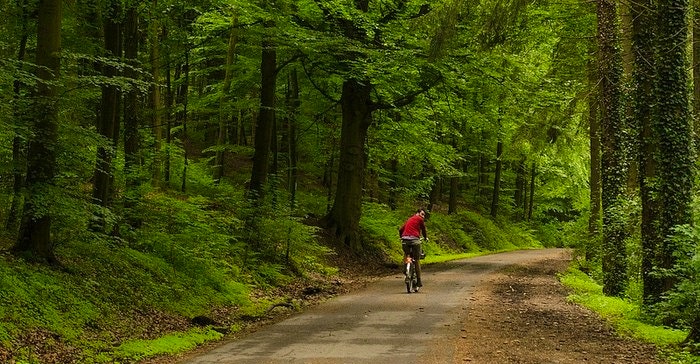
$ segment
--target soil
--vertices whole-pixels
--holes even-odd
[[[565,270],[570,260],[545,260],[538,262],[514,266],[491,275],[477,288],[471,300],[469,313],[460,339],[456,342],[455,363],[517,363],[521,364],[562,363],[632,363],[639,364],[662,363],[654,346],[642,343],[620,336],[603,320],[596,314],[582,307],[567,301],[567,289],[559,283],[556,274]]]

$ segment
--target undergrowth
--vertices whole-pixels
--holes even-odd
[[[655,345],[661,349],[662,355],[671,363],[695,364],[700,362],[700,357],[679,349],[679,345],[687,335],[687,331],[651,324],[646,321],[641,308],[638,304],[629,300],[615,297],[610,297],[603,294],[602,286],[586,274],[572,266],[568,271],[560,276],[561,282],[571,290],[568,300],[588,308],[597,313],[613,325],[617,331],[623,334]]]
[[[141,227],[135,230],[125,229],[123,224],[117,236],[78,230],[55,249],[61,266],[53,267],[33,264],[8,254],[0,255],[0,362],[43,363],[48,352],[65,352],[56,362],[105,363],[133,362],[160,355],[175,355],[208,341],[219,340],[223,335],[212,329],[213,324],[202,327],[192,324],[195,317],[213,317],[217,310],[227,311],[233,323],[223,329],[232,333],[242,327],[239,323],[246,318],[264,317],[270,308],[291,298],[280,295],[281,288],[305,280],[332,279],[338,270],[330,258],[336,253],[319,239],[318,228],[306,223],[307,216],[322,216],[323,199],[301,193],[294,208],[287,206],[288,196],[270,195],[258,206],[247,203],[238,188],[222,184],[205,197],[194,192],[188,193],[146,191],[142,204],[137,207]],[[423,246],[428,254],[426,264],[491,252],[540,246],[524,226],[495,222],[467,210],[450,216],[434,212],[427,222],[430,240]],[[363,208],[361,227],[365,248],[378,252],[389,262],[397,263],[402,259],[398,228],[415,211],[409,208],[393,210],[384,205],[368,203]],[[28,346],[29,337],[47,335],[53,339],[43,341],[41,350]]]

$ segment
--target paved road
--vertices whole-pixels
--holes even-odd
[[[558,257],[562,251],[558,249],[545,249],[510,252],[451,262],[424,268],[423,277],[424,286],[419,294],[406,294],[402,276],[396,275],[384,278],[359,291],[337,297],[279,323],[265,327],[239,340],[227,343],[200,356],[186,360],[182,364],[263,363],[447,363],[453,362],[454,343],[461,337],[460,329],[466,318],[470,296],[475,286],[488,274],[500,268],[516,263]]]

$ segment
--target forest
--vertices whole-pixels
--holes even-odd
[[[0,360],[33,363],[96,363],[129,362],[188,349],[223,336],[220,330],[191,323],[193,318],[231,320],[225,331],[240,329],[245,318],[260,317],[278,304],[303,305],[279,290],[291,286],[313,286],[328,291],[345,270],[338,261],[395,263],[402,258],[397,228],[420,206],[429,210],[429,263],[482,253],[536,247],[575,248],[575,266],[602,286],[605,295],[634,302],[647,322],[685,331],[677,350],[700,351],[700,273],[696,157],[700,121],[700,23],[700,14],[689,1],[543,0],[285,0],[273,1],[209,0],[0,0],[0,187]]]

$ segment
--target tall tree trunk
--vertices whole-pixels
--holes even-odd
[[[627,236],[621,206],[626,178],[622,145],[623,135],[623,126],[621,102],[621,86],[622,64],[619,46],[619,30],[615,0],[597,0],[599,60],[601,127],[602,165],[603,246],[603,290],[606,295],[619,296],[624,293],[627,280],[625,240]]]
[[[643,299],[646,305],[650,305],[660,301],[662,293],[662,278],[653,272],[655,268],[659,266],[657,250],[662,244],[663,236],[660,230],[660,205],[658,185],[655,181],[657,177],[657,162],[656,157],[659,151],[659,135],[654,129],[654,119],[658,117],[654,108],[655,100],[655,74],[656,70],[653,35],[655,18],[654,3],[650,0],[643,0],[631,3],[631,10],[633,18],[633,49],[636,59],[633,76],[635,88],[633,93],[635,114],[632,120],[633,129],[637,131],[640,147],[640,152],[638,156],[640,168],[640,191],[642,206],[641,236],[642,252],[641,270],[643,287]]]
[[[288,187],[290,194],[290,205],[293,210],[296,205],[296,193],[299,174],[298,165],[297,138],[297,115],[299,111],[300,104],[299,85],[297,71],[295,67],[289,73],[288,110],[288,153],[289,164],[288,173]]]
[[[180,119],[182,124],[183,161],[183,169],[181,179],[180,191],[185,192],[187,188],[187,179],[189,163],[188,148],[189,144],[188,125],[188,113],[189,97],[190,75],[189,49],[185,50],[185,62],[183,66],[183,71],[185,79],[180,88],[179,97],[183,106],[183,109],[180,115]],[[167,130],[168,141],[171,141],[172,132],[169,126]]]
[[[127,224],[135,228],[142,224],[132,211],[140,197],[138,193],[140,164],[139,157],[140,150],[139,133],[138,129],[140,122],[139,97],[140,92],[135,83],[139,78],[138,68],[139,30],[139,16],[136,4],[131,4],[127,10],[124,32],[124,53],[127,65],[124,72],[125,77],[132,79],[134,83],[125,95],[124,106],[124,172],[125,184],[124,203]]]
[[[488,178],[487,167],[488,161],[485,154],[481,151],[479,154],[478,178],[477,181],[477,200],[481,205],[482,200],[482,196],[484,193],[485,187],[488,183]]]
[[[14,106],[14,134],[12,146],[13,193],[12,194],[12,201],[5,226],[7,230],[11,232],[14,238],[17,231],[19,223],[19,217],[23,202],[22,189],[24,182],[26,171],[26,145],[22,132],[27,120],[26,114],[29,108],[21,108],[22,100],[21,96],[22,82],[18,79],[13,82]],[[27,44],[29,36],[29,12],[28,5],[22,1],[22,31],[17,56],[20,70],[25,59]]]
[[[53,246],[50,235],[52,219],[49,207],[46,203],[46,197],[55,188],[56,162],[56,154],[58,139],[58,85],[61,63],[61,38],[62,0],[41,0],[38,5],[37,46],[36,61],[36,75],[39,81],[33,101],[35,114],[31,128],[34,133],[28,152],[28,170],[26,184],[28,195],[24,208],[19,238],[14,249],[21,252],[29,252],[38,260],[51,263],[55,261]]]
[[[226,102],[229,96],[232,80],[232,66],[234,62],[236,54],[236,48],[238,41],[238,19],[235,14],[232,21],[232,27],[229,36],[226,61],[224,81],[219,101],[219,124],[217,138],[217,144],[218,148],[216,152],[215,161],[215,169],[214,178],[217,184],[219,183],[224,174],[224,156],[225,158],[224,146],[227,142],[228,127],[230,122],[230,111],[226,106]]]
[[[112,201],[112,190],[111,186],[113,171],[113,160],[117,147],[113,142],[116,136],[115,131],[118,125],[119,91],[117,86],[113,84],[102,85],[102,94],[100,112],[97,128],[98,133],[110,144],[98,147],[94,176],[93,195],[93,202],[103,207],[111,206]],[[116,63],[121,57],[121,6],[119,0],[111,0],[107,13],[104,19],[104,35],[106,56]],[[106,63],[102,68],[104,77],[110,82],[120,74],[115,66]],[[95,216],[91,228],[96,231],[104,230],[104,216]]]
[[[621,38],[620,39],[622,68],[621,83],[621,87],[626,90],[632,88],[634,67],[635,53],[633,49],[633,24],[634,20],[632,12],[632,6],[631,2],[619,1],[619,13]],[[636,193],[639,186],[639,168],[637,156],[639,152],[639,144],[637,136],[632,133],[625,133],[622,142],[626,149],[625,155],[626,175],[626,186],[628,198],[632,198]],[[621,94],[621,102],[623,109],[623,120],[627,121],[633,118],[635,113],[634,106],[630,93],[626,92]]]
[[[151,99],[152,113],[151,124],[154,137],[154,159],[152,169],[152,180],[153,186],[159,187],[163,180],[162,161],[162,138],[163,140],[161,114],[162,112],[160,82],[161,84],[160,73],[160,65],[159,26],[156,15],[158,7],[158,0],[152,0],[152,10],[149,34],[150,42],[150,54],[151,72],[153,80],[153,84],[151,90]]]
[[[601,238],[600,234],[601,214],[601,187],[602,183],[601,164],[601,148],[600,129],[598,107],[598,100],[599,96],[596,86],[598,80],[596,68],[594,62],[590,62],[588,68],[589,90],[590,94],[588,102],[589,111],[588,116],[589,125],[590,181],[590,212],[588,224],[588,241],[586,245],[585,256],[586,261],[590,263],[598,258]]]
[[[274,110],[275,104],[276,76],[276,47],[271,40],[268,38],[263,41],[262,47],[261,72],[260,108],[255,129],[255,150],[253,158],[253,164],[250,185],[249,189],[254,199],[262,198],[269,168],[269,164],[273,123],[275,116]],[[275,25],[269,22],[265,27],[269,30]]]
[[[525,189],[526,181],[525,183],[526,165],[526,159],[523,157],[518,163],[516,170],[515,188],[514,195],[514,204],[515,208],[521,208],[524,202]]]
[[[694,87],[693,92],[694,97],[693,102],[694,109],[693,112],[695,124],[694,125],[696,153],[700,152],[700,63],[700,0],[693,0],[693,62],[693,83]],[[690,331],[685,341],[691,343],[696,343],[700,342],[700,317],[696,316],[691,323]]]
[[[173,112],[175,97],[175,93],[172,81],[172,66],[171,49],[167,48],[163,58],[165,62],[165,100],[163,113],[163,117],[165,120],[165,131],[166,145],[163,175],[163,179],[166,185],[170,185],[172,173],[171,153],[172,141],[172,129],[175,116]],[[167,41],[169,34],[169,30],[167,26],[162,26],[162,32],[163,41]],[[175,68],[175,79],[178,79],[179,75],[180,66]]]
[[[693,0],[693,24],[692,47],[693,92],[693,104],[694,126],[695,139],[696,153],[700,153],[700,0]]]
[[[689,26],[688,19],[689,1],[659,0],[659,7],[657,35],[658,61],[657,65],[658,77],[656,84],[657,89],[658,123],[653,127],[659,133],[659,154],[660,158],[658,166],[662,209],[660,222],[660,232],[664,238],[663,244],[657,250],[660,255],[660,268],[673,268],[677,262],[674,252],[678,249],[667,237],[672,235],[674,226],[692,223],[691,205],[694,174],[694,156],[692,148],[692,128],[689,95],[688,55],[687,48]],[[663,280],[661,289],[665,292],[674,287],[678,278],[667,274]]]
[[[529,221],[532,219],[533,208],[534,204],[535,182],[536,174],[536,165],[533,161],[532,167],[531,165],[530,180],[530,185],[529,202],[526,204],[527,208],[526,220]]]
[[[361,217],[362,187],[365,164],[365,142],[368,129],[371,123],[370,94],[372,87],[370,81],[349,79],[344,81],[341,94],[342,117],[340,156],[336,191],[333,205],[326,219],[327,225],[340,241],[351,247],[354,251],[360,251],[361,245],[359,230],[359,222]]]
[[[398,209],[398,159],[395,157],[393,157],[390,162],[390,170],[392,178],[389,183],[389,194],[388,205],[392,211]]]
[[[433,182],[429,197],[429,202],[427,208],[428,211],[433,211],[435,205],[438,205],[441,200],[442,182],[442,178],[438,176],[433,177]]]
[[[502,161],[503,143],[499,140],[497,144],[496,165],[493,190],[492,195],[491,209],[490,213],[491,217],[496,218],[498,209],[500,189],[500,184],[502,168]]]

